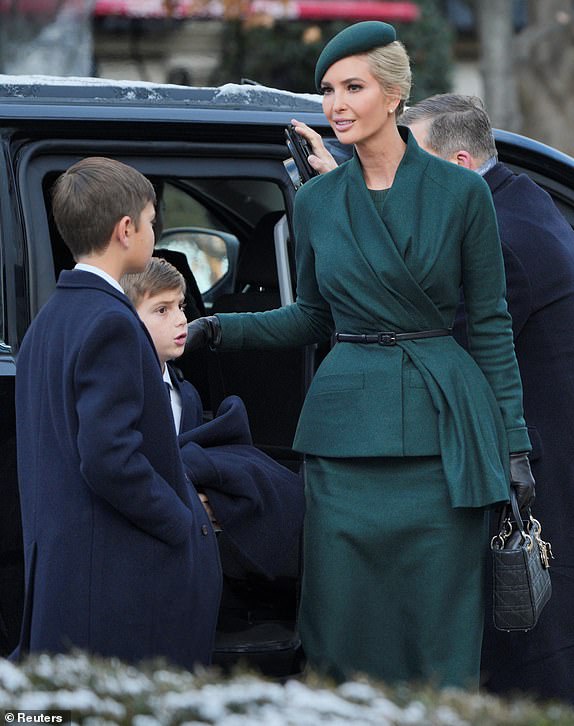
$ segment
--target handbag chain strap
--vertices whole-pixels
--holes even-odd
[[[535,543],[537,545],[542,564],[545,569],[550,568],[550,559],[554,559],[551,544],[543,540],[541,536],[542,528],[541,523],[530,514],[525,528],[523,519],[520,513],[515,493],[511,488],[510,497],[510,503],[505,508],[499,533],[492,538],[491,543],[491,549],[504,549],[505,544],[515,529],[519,531],[526,545],[529,552]]]

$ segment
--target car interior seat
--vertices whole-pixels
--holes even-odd
[[[231,394],[239,395],[246,405],[255,444],[286,464],[298,469],[300,461],[291,449],[297,421],[307,387],[306,374],[306,352],[304,348],[287,348],[279,350],[260,350],[217,352],[218,365],[209,370],[210,379],[218,401]],[[211,313],[244,312],[258,312],[281,307],[274,237],[275,224],[284,216],[283,210],[265,214],[259,221],[240,253],[238,264],[236,292],[220,296],[214,302]]]
[[[160,249],[156,248],[153,252],[153,256],[164,259],[174,266],[184,277],[186,284],[185,305],[186,303],[186,315],[188,322],[202,316],[206,315],[206,312],[202,297],[195,277],[189,265],[186,255],[178,251],[165,248]]]
[[[222,547],[224,566],[224,586],[213,660],[220,668],[232,667],[239,658],[270,676],[282,676],[299,673],[302,667],[303,655],[295,624],[298,605],[299,546],[288,558],[284,574],[271,581],[254,574],[244,573],[238,578],[229,566],[232,562]],[[294,471],[301,468],[301,457],[291,449],[296,424],[306,389],[305,369],[306,353],[304,348],[286,350],[218,351],[208,373],[217,401],[231,394],[239,395],[247,406],[254,444]],[[265,214],[256,225],[240,252],[234,293],[222,295],[214,301],[210,314],[232,312],[257,312],[279,308],[281,303],[274,238],[275,226],[284,215],[283,210]]]

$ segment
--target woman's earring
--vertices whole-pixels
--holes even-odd
[[[395,110],[396,109],[389,109],[388,112],[389,114],[393,114]]]

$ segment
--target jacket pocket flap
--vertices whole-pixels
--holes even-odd
[[[364,389],[365,385],[365,378],[363,373],[349,373],[345,374],[325,375],[314,378],[310,390],[311,395],[335,392],[340,392],[348,390],[357,390]]]

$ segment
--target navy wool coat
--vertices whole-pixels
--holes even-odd
[[[572,613],[574,594],[574,231],[558,211],[549,195],[524,175],[516,175],[499,162],[484,177],[492,192],[499,225],[507,282],[507,300],[512,317],[516,353],[522,378],[525,416],[533,448],[530,456],[537,489],[534,513],[543,525],[543,538],[551,541],[556,558],[551,564],[553,594],[535,629],[528,633],[498,633],[488,617],[483,655],[483,667],[489,688],[498,691],[528,689],[548,698],[555,697],[574,701],[574,620]],[[457,333],[460,337],[462,318],[458,316]]]
[[[549,195],[523,174],[515,175],[502,164],[498,164],[484,176],[492,192],[499,225],[506,271],[508,306],[512,316],[517,359],[522,379],[524,398],[524,411],[532,445],[531,459],[537,494],[533,513],[542,523],[542,536],[551,542],[556,558],[552,563],[552,596],[537,625],[531,633],[497,633],[488,621],[486,631],[483,663],[489,686],[501,691],[527,689],[547,698],[562,698],[574,702],[574,621],[571,614],[574,598],[574,356],[574,231],[557,209]]]
[[[62,272],[55,292],[28,329],[19,355],[16,384],[18,461],[25,550],[26,598],[21,640],[17,653],[33,651],[63,652],[75,647],[106,656],[115,656],[132,662],[159,656],[187,668],[210,660],[221,589],[221,575],[215,536],[201,502],[185,478],[168,397],[152,342],[128,299],[95,274],[78,270]]]
[[[303,478],[275,461],[253,445],[246,408],[238,396],[229,396],[223,400],[213,420],[203,422],[201,401],[198,392],[189,382],[180,379],[171,368],[171,377],[182,398],[182,417],[179,436],[180,450],[189,479],[197,489],[206,493],[217,520],[223,527],[218,539],[224,573],[237,577],[253,571],[270,579],[287,572],[295,554],[302,527],[305,504]]]

